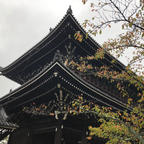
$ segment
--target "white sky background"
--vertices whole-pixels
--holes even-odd
[[[82,25],[82,23],[85,19],[89,19],[91,14],[90,10],[90,6],[88,2],[86,5],[82,4],[81,0],[0,0],[0,66],[4,67],[8,65],[34,46],[37,43],[49,33],[49,27],[54,28],[66,13],[66,12],[68,8],[70,4],[71,6],[75,17]],[[5,76],[0,76],[0,97],[1,97],[8,93],[10,89],[14,89],[19,86],[19,85],[4,77]],[[106,40],[114,36],[119,33],[120,30],[120,26],[115,27],[115,26],[110,30],[108,30],[104,31],[102,35],[96,37],[95,40],[100,44],[101,44]]]

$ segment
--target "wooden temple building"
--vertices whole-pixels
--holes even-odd
[[[118,90],[114,89],[112,84],[103,78],[95,77],[79,71],[69,66],[67,62],[74,61],[78,62],[80,58],[94,55],[100,47],[100,45],[94,41],[91,37],[83,38],[82,42],[77,41],[74,36],[76,32],[86,35],[86,33],[72,14],[71,8],[69,8],[66,14],[54,29],[51,29],[48,35],[31,49],[15,61],[6,67],[0,69],[1,75],[2,75],[22,85],[4,96],[0,100],[0,141],[8,135],[9,135],[8,144],[86,144],[89,142],[86,138],[88,131],[88,126],[96,123],[96,121],[93,117],[89,118],[82,114],[70,114],[69,110],[73,102],[81,96],[86,100],[102,106],[112,107],[115,110],[123,110],[127,108]],[[92,62],[92,66],[99,67],[103,65],[112,66],[115,71],[121,71],[125,69],[124,65],[123,65],[108,53],[106,53],[104,59],[99,60]],[[115,59],[115,64],[110,62]],[[91,141],[91,143],[96,143],[96,141]],[[97,139],[97,143],[101,140]]]

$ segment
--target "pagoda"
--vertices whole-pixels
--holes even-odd
[[[8,144],[86,144],[87,142],[88,126],[96,123],[96,119],[92,115],[89,119],[85,114],[71,114],[70,111],[74,102],[81,97],[85,100],[101,106],[105,106],[110,107],[114,110],[122,111],[127,108],[124,100],[117,89],[115,89],[112,84],[105,79],[88,75],[70,66],[68,62],[74,61],[79,62],[80,58],[94,55],[101,46],[93,40],[89,35],[88,38],[83,37],[82,42],[77,41],[74,36],[78,31],[83,36],[87,34],[73,15],[70,7],[66,14],[54,29],[50,29],[49,34],[31,49],[15,61],[6,67],[0,69],[1,75],[2,75],[20,84],[21,86],[4,96],[0,100],[0,141],[8,135],[9,135]],[[111,66],[116,71],[121,71],[125,69],[125,66],[108,53],[106,53],[105,58],[92,63],[95,67],[99,67],[103,65]],[[115,59],[115,64],[110,62]]]

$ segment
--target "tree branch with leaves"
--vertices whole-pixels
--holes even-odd
[[[140,144],[144,144],[144,71],[143,67],[144,53],[144,0],[99,0],[95,1],[91,0],[82,0],[83,4],[87,4],[89,1],[92,14],[92,20],[85,20],[83,26],[88,29],[88,33],[90,33],[94,35],[101,34],[105,28],[112,28],[113,24],[117,24],[121,25],[121,32],[115,39],[110,39],[106,42],[101,47],[94,56],[90,56],[83,58],[81,63],[73,63],[79,71],[86,73],[88,76],[88,73],[92,74],[97,77],[105,78],[112,83],[115,83],[117,88],[121,93],[124,97],[128,97],[126,103],[128,107],[132,107],[130,111],[122,111],[124,112],[114,111],[106,107],[100,107],[96,105],[94,107],[87,110],[84,109],[84,112],[88,113],[92,113],[98,116],[99,118],[100,125],[94,127],[90,126],[90,137],[96,136],[107,140],[106,144],[133,144],[131,143]],[[111,69],[106,66],[102,66],[97,69],[85,61],[95,60],[96,61],[100,60],[105,59],[105,53],[109,53],[113,54],[118,57],[123,56],[123,55],[127,49],[131,49],[133,52],[133,57],[130,61],[125,69],[118,72]],[[133,87],[135,92],[132,97],[127,88]],[[111,64],[116,63],[116,61],[112,59]],[[141,75],[137,75],[133,72],[136,72]],[[127,85],[123,85],[126,81]]]

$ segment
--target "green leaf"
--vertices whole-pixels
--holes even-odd
[[[86,40],[88,37],[88,33],[86,33]]]
[[[111,63],[115,63],[117,61],[113,59],[111,62]]]
[[[102,34],[102,30],[101,31],[100,29],[99,34]]]
[[[129,24],[129,27],[132,27],[133,23],[131,21]]]

